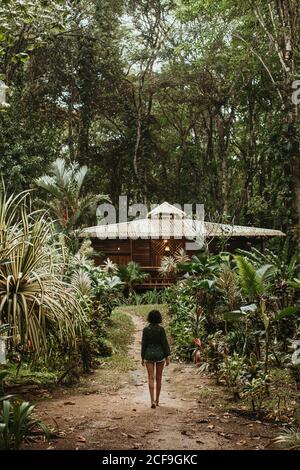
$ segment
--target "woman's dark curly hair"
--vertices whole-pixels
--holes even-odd
[[[147,320],[149,323],[156,324],[162,323],[162,316],[159,310],[151,310],[148,315]]]

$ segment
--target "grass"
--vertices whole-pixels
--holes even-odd
[[[165,326],[168,338],[171,343],[171,337],[168,325],[170,319],[169,312],[167,304],[145,304],[147,305],[125,306],[118,307],[115,311],[119,312],[123,312],[125,314],[133,314],[140,317],[144,320],[146,325],[148,313],[152,310],[156,309],[160,311],[162,316],[163,322],[163,326]]]
[[[168,309],[168,308],[167,304],[149,304],[145,305],[141,305],[125,306],[117,307],[115,311],[116,312],[122,312],[126,314],[131,313],[135,315],[139,316],[145,320],[146,323],[148,312],[149,314],[150,310],[156,309],[160,311],[162,315],[164,324],[167,324],[169,320]]]
[[[125,313],[116,309],[112,314],[107,331],[107,337],[112,345],[114,353],[112,356],[100,358],[101,364],[99,368],[96,372],[98,381],[105,386],[114,388],[120,381],[120,376],[134,367],[134,361],[128,355],[128,350],[133,340],[134,326],[130,317]],[[45,367],[35,370],[28,366],[24,363],[20,369],[17,376],[17,365],[12,364],[2,367],[9,371],[6,380],[7,385],[20,386],[34,385],[43,386],[47,388],[51,388],[56,386],[57,380],[62,371],[50,371]]]
[[[169,328],[169,323],[170,319],[168,305],[166,304],[148,304],[144,305],[122,306],[116,308],[115,312],[121,312],[125,314],[133,314],[140,317],[147,323],[147,319],[148,313],[152,310],[156,309],[160,311],[162,316],[163,322],[163,326],[165,327],[168,340],[172,351],[172,339]]]
[[[123,308],[118,308],[113,311],[107,333],[107,336],[113,346],[114,353],[112,356],[102,359],[102,364],[96,373],[97,375],[97,380],[103,385],[111,389],[117,389],[120,385],[122,376],[135,367],[134,361],[128,354],[129,347],[133,341],[134,329],[134,325],[130,317],[123,310]]]
[[[36,385],[43,386],[49,388],[55,384],[59,375],[59,371],[50,371],[45,367],[38,370],[34,370],[25,364],[23,364],[19,371],[17,376],[17,366],[13,364],[10,364],[2,367],[8,371],[8,375],[5,380],[8,386],[17,386]]]

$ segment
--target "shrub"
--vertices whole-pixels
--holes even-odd
[[[97,339],[97,351],[99,356],[106,357],[111,356],[113,353],[114,352],[112,343],[106,338],[105,338],[102,337]]]
[[[36,428],[41,428],[48,438],[49,434],[48,428],[40,421],[33,418],[34,406],[27,402],[19,402],[10,396],[4,396],[3,383],[4,379],[7,375],[7,371],[0,371],[0,450],[18,450],[25,439],[26,440]]]

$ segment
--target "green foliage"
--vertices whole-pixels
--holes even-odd
[[[97,351],[99,355],[100,356],[105,357],[112,356],[112,355],[114,351],[111,341],[106,338],[99,338],[97,344]]]
[[[215,275],[219,271],[222,262],[224,263],[229,261],[229,254],[225,253],[221,253],[217,255],[211,255],[207,253],[200,253],[198,256],[194,255],[190,262],[185,263],[182,267],[183,271],[192,275],[196,275],[204,278],[209,278]]]
[[[109,193],[115,204],[122,193],[139,200],[175,200],[179,203],[197,201],[204,202],[208,219],[270,227],[289,228],[294,221],[294,183],[293,166],[295,149],[299,143],[298,115],[290,112],[292,75],[299,51],[299,41],[295,32],[288,66],[282,70],[283,42],[278,39],[284,36],[287,23],[296,33],[300,27],[295,1],[290,2],[288,18],[281,18],[273,1],[266,9],[265,2],[248,2],[190,0],[186,2],[160,1],[147,2],[108,0],[65,2],[54,0],[39,2],[13,0],[4,2],[0,10],[0,75],[10,87],[9,96],[10,108],[0,115],[0,170],[17,190],[27,187],[36,179],[51,170],[51,163],[59,156],[65,156],[67,161],[90,167],[86,182],[94,194]],[[286,115],[291,115],[292,123],[287,122]],[[278,30],[273,32],[273,20]]]
[[[159,304],[164,304],[167,294],[164,290],[160,290],[152,289],[154,290],[149,290],[143,293],[139,293],[135,292],[127,299],[121,299],[121,303],[124,302],[131,305],[138,305]]]
[[[149,277],[149,274],[143,272],[137,262],[132,261],[130,262],[129,262],[127,266],[119,266],[119,275],[121,279],[124,283],[126,287],[127,293],[129,295],[133,294],[133,290],[134,286],[143,283],[143,281]]]
[[[224,359],[227,354],[227,348],[224,336],[222,331],[216,331],[215,333],[207,335],[205,339],[202,344],[204,345],[203,358],[204,356],[204,362],[200,369],[207,371],[212,372],[216,378],[218,384],[219,383],[222,366]]]
[[[258,296],[264,292],[265,288],[263,281],[263,275],[259,273],[251,263],[241,256],[236,256],[236,261],[238,269],[238,274],[243,294],[248,300],[252,301],[258,297]]]
[[[265,399],[268,397],[267,385],[268,385],[268,376],[260,376],[262,377],[253,378],[244,385],[243,390],[243,398],[250,401],[252,406],[252,411],[260,411],[262,407],[263,401]]]
[[[5,400],[1,403],[2,407],[0,411],[0,450],[18,450],[25,439],[29,437],[34,429],[40,427],[46,435],[49,435],[48,431],[45,425],[31,416],[35,407],[28,402],[20,402],[22,403],[15,402],[12,404],[9,400]]]
[[[237,353],[235,351],[232,356],[225,355],[224,361],[221,366],[221,377],[225,380],[226,384],[233,394],[234,398],[239,398],[239,391],[241,387],[242,378],[245,373],[245,358]]]
[[[283,244],[276,253],[267,248],[262,253],[254,247],[250,252],[248,251],[238,250],[239,253],[254,263],[260,269],[264,266],[270,266],[268,274],[273,281],[283,281],[287,282],[292,280],[296,276],[299,271],[300,263],[300,259],[299,248],[293,244],[289,238]]]
[[[107,196],[90,194],[83,194],[83,186],[88,170],[86,166],[81,167],[76,163],[68,165],[64,159],[58,157],[52,165],[51,171],[50,175],[42,176],[36,180],[36,185],[43,190],[50,196],[47,204],[51,213],[54,218],[58,222],[61,229],[68,231],[75,228],[81,220],[88,220],[92,213],[95,219],[97,204],[106,199],[107,201]]]
[[[220,271],[218,277],[216,281],[216,287],[221,291],[224,296],[224,299],[229,309],[232,310],[237,307],[237,305],[240,299],[240,292],[238,284],[238,280],[236,274],[228,265],[225,264],[220,267]]]
[[[178,282],[175,286],[168,289],[166,296],[171,315],[170,330],[173,338],[176,354],[183,359],[190,360],[193,339],[198,336],[201,340],[201,363],[200,370],[212,374],[218,382],[226,385],[231,391],[235,400],[241,399],[249,403],[253,412],[260,412],[266,407],[276,414],[276,400],[280,403],[277,387],[286,387],[297,402],[296,416],[299,416],[299,368],[294,365],[289,367],[297,390],[291,390],[291,383],[285,378],[285,385],[277,385],[274,370],[284,370],[288,363],[288,346],[292,338],[298,339],[299,325],[299,299],[297,295],[297,282],[292,281],[290,292],[278,289],[278,277],[275,273],[275,263],[271,264],[256,250],[255,261],[250,252],[245,252],[241,255],[234,257],[233,261],[219,257],[220,266],[214,266],[207,279],[203,278],[202,271]],[[281,273],[286,271],[281,266]]]
[[[25,63],[29,60],[31,52],[36,48],[42,46],[47,37],[64,31],[65,27],[64,23],[67,15],[67,8],[61,0],[47,0],[43,2],[36,2],[17,0],[3,0],[0,9],[0,57],[6,53],[12,63]],[[15,34],[16,30],[22,31],[20,38]]]
[[[12,402],[12,396],[4,396],[4,390],[3,383],[8,374],[8,370],[1,370],[0,373],[0,450],[18,450],[25,439],[29,437],[36,428],[41,428],[47,437],[49,436],[49,432],[46,426],[40,421],[35,419],[32,415],[35,407],[28,402],[18,402],[15,398]]]
[[[8,323],[11,327],[14,339],[14,344],[20,344],[23,349],[27,348],[37,354],[48,349],[47,335],[52,334],[58,341],[75,348],[76,336],[80,331],[80,327],[84,320],[84,314],[74,292],[68,284],[62,281],[58,267],[53,261],[54,257],[59,255],[56,248],[51,244],[52,226],[44,213],[32,213],[27,208],[27,203],[30,208],[30,199],[28,193],[9,197],[3,188],[0,193],[0,256],[9,260],[0,266],[0,294],[1,298],[0,315],[1,322]]]

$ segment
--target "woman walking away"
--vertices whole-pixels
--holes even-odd
[[[141,353],[142,361],[142,365],[147,367],[149,388],[151,400],[151,408],[156,408],[159,404],[159,400],[161,388],[162,375],[164,364],[169,365],[170,361],[169,357],[170,355],[170,349],[164,328],[159,324],[163,322],[161,314],[158,310],[153,310],[149,312],[147,320],[149,324],[143,329]],[[156,400],[154,396],[154,382],[156,378]]]

